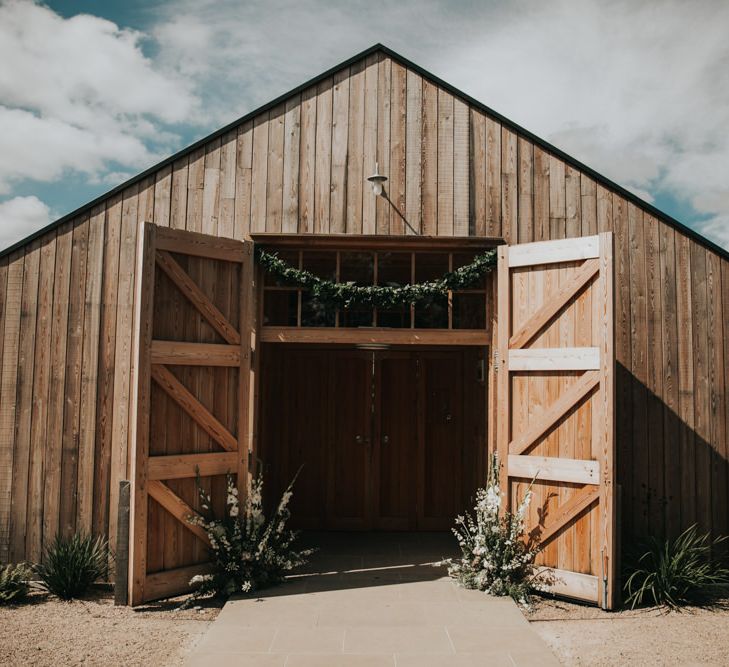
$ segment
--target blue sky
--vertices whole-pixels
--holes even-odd
[[[729,2],[705,0],[700,3],[593,0],[454,2],[423,0],[330,2],[298,0],[176,0],[172,2],[32,2],[28,0],[0,0],[0,61],[14,66],[0,68],[0,248],[75,208],[212,131],[378,41],[385,44],[547,140],[729,249],[729,39]]]

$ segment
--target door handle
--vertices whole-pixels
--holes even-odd
[[[355,438],[355,443],[358,444],[368,444],[369,442],[369,438],[364,437],[360,435],[356,435]]]
[[[384,435],[382,441],[383,444],[385,445],[389,444],[389,437],[388,435]]]

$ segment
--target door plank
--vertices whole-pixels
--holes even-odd
[[[598,272],[600,267],[598,258],[586,261],[575,273],[572,279],[568,281],[537,311],[529,319],[511,338],[509,342],[511,349],[522,348],[532,340],[535,336],[570,300],[574,299]]]
[[[216,441],[225,449],[229,451],[236,451],[238,447],[237,439],[169,370],[162,365],[153,363],[151,369],[151,378],[163,389],[184,409],[187,414]]]
[[[541,545],[545,545],[562,528],[566,525],[586,508],[599,499],[599,488],[584,487],[580,493],[574,495],[566,502],[559,507],[556,513],[551,516],[549,521],[545,525],[540,534],[540,541]]]
[[[150,480],[147,485],[147,489],[149,496],[157,502],[192,533],[209,546],[210,542],[206,532],[201,526],[190,523],[189,519],[201,516],[194,510],[182,499],[178,496],[166,485],[162,481],[156,480]]]
[[[237,470],[238,456],[237,452],[217,452],[211,453],[176,455],[150,456],[148,466],[148,480],[163,480],[189,478],[193,478],[199,475],[203,477],[233,473]]]
[[[198,310],[218,333],[231,345],[240,345],[240,335],[236,329],[220,311],[210,299],[191,278],[187,273],[175,260],[169,252],[157,250],[156,257],[157,264],[180,290]]]
[[[600,348],[596,347],[572,348],[565,347],[561,348],[515,349],[509,350],[509,371],[556,371],[579,370],[596,370],[600,368]]]
[[[561,595],[584,600],[588,602],[593,602],[597,599],[598,593],[598,577],[591,575],[563,570],[556,568],[545,567],[538,570],[537,575],[544,575],[549,582],[545,589],[556,595]]]
[[[166,365],[212,366],[235,367],[240,366],[240,347],[226,344],[202,343],[154,340],[151,345],[152,363]]]
[[[553,241],[540,241],[516,245],[509,248],[509,267],[512,268],[552,263],[560,263],[595,258],[599,257],[599,236],[583,237],[582,238]]]
[[[527,479],[535,478],[539,480],[567,482],[598,485],[600,478],[600,465],[598,461],[571,459],[556,457],[524,456],[510,454],[508,458],[508,469],[510,477],[519,477]]]
[[[533,445],[535,441],[550,429],[571,409],[578,405],[587,394],[599,383],[600,377],[598,371],[588,371],[576,382],[552,405],[543,413],[539,417],[539,421],[533,424],[517,438],[510,443],[508,451],[512,454],[522,454]]]

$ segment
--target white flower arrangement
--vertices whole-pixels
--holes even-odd
[[[540,588],[540,578],[535,572],[534,561],[540,550],[538,543],[524,535],[524,517],[533,495],[531,484],[515,512],[504,512],[500,517],[501,495],[498,479],[499,465],[497,457],[493,455],[490,462],[487,486],[476,491],[475,515],[458,516],[453,532],[457,539],[462,553],[461,558],[443,561],[448,567],[448,573],[466,588],[477,589],[496,596],[509,595],[521,604],[527,604],[531,592]]]
[[[285,573],[306,562],[313,549],[298,550],[294,546],[298,534],[286,528],[290,513],[288,507],[295,478],[287,488],[270,519],[266,519],[263,507],[263,480],[259,477],[253,480],[241,509],[238,492],[233,475],[227,474],[226,511],[224,516],[219,518],[212,515],[210,508],[212,504],[210,496],[201,486],[198,478],[198,490],[200,506],[207,516],[196,516],[187,518],[191,524],[201,526],[206,532],[210,542],[210,553],[214,568],[211,574],[193,576],[189,583],[197,588],[193,598],[209,595],[227,596],[237,592],[247,593],[283,581]]]

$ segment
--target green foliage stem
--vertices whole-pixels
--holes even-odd
[[[43,563],[35,566],[43,588],[62,599],[80,598],[86,593],[94,582],[106,576],[108,569],[109,548],[105,538],[77,533],[67,538],[57,535],[44,554]]]
[[[624,586],[626,595],[625,602],[632,608],[646,604],[652,604],[676,609],[684,605],[710,600],[714,596],[726,596],[729,592],[729,569],[724,558],[714,557],[712,552],[720,550],[727,537],[719,537],[713,540],[705,533],[699,533],[695,523],[675,539],[663,539],[651,537],[639,544],[627,558],[627,579]]]
[[[8,564],[4,566],[0,566],[0,604],[13,604],[21,602],[25,600],[29,591],[29,581],[32,575],[32,571],[30,567],[24,563],[17,564]]]

